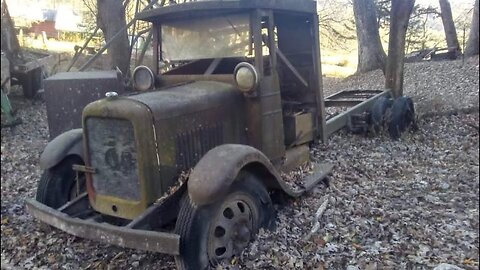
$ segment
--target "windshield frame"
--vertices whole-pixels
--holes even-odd
[[[251,49],[252,45],[250,16],[248,12],[236,12],[206,17],[205,16],[173,21],[161,24],[159,27],[159,38],[161,50],[159,52],[159,61],[168,61],[181,62],[204,59],[232,57],[246,57],[251,55]],[[220,34],[221,30],[225,34]],[[167,34],[168,30],[172,31]],[[179,36],[187,35],[183,37]]]
[[[162,25],[166,23],[180,21],[186,22],[191,21],[193,22],[198,19],[208,18],[208,16],[203,15],[187,18],[178,18],[174,20],[170,20],[166,21],[158,22],[153,25],[154,29],[153,34],[153,42],[154,40],[153,49],[153,68],[155,69],[154,74],[160,74],[162,70],[162,63],[165,64],[167,59],[165,59],[164,54],[162,35]],[[249,30],[248,53],[249,56],[254,57],[254,32],[254,28],[252,25],[252,17],[253,15],[251,10],[239,10],[232,12],[233,11],[219,13],[215,13],[214,17],[226,16],[237,15],[246,15],[248,18],[247,22]],[[175,64],[180,65],[194,61],[200,60],[202,59],[187,59],[183,60],[173,61]]]

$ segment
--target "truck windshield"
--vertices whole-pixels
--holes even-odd
[[[249,16],[246,14],[235,14],[233,15],[225,15],[217,17],[201,18],[164,23],[161,29],[162,51],[162,56],[163,60],[178,61],[211,58],[234,57],[242,57],[247,55],[249,50]]]

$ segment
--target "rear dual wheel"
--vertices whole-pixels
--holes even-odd
[[[395,140],[399,139],[402,133],[408,129],[411,126],[416,129],[415,116],[415,112],[413,102],[411,98],[402,96],[394,100],[391,110],[391,116],[388,123],[388,130],[391,138]]]
[[[262,183],[252,175],[246,173],[239,176],[230,188],[228,194],[210,205],[202,206],[197,206],[192,202],[187,194],[182,198],[180,211],[177,221],[175,230],[180,236],[180,255],[175,258],[178,269],[206,269],[217,264],[222,261],[231,259],[234,255],[239,255],[246,247],[260,228],[268,225],[272,218],[273,210],[272,203],[268,193]]]
[[[391,98],[383,97],[379,97],[375,102],[371,110],[371,123],[375,134],[378,134],[385,124],[387,119],[387,112],[391,107],[393,102]]]
[[[414,105],[412,99],[408,97],[403,96],[392,100],[391,98],[381,97],[376,100],[371,111],[371,121],[374,132],[378,134],[383,127],[387,128],[389,134],[392,139],[395,140],[399,139],[402,133],[410,127],[416,129]]]

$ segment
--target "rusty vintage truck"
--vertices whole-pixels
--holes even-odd
[[[99,83],[94,86],[106,93],[106,97],[88,104],[83,111],[80,128],[64,132],[49,143],[41,156],[40,165],[45,170],[40,180],[36,199],[28,200],[27,205],[31,214],[38,219],[73,235],[122,246],[174,255],[178,269],[205,269],[240,253],[249,243],[259,228],[269,226],[274,218],[273,203],[282,196],[297,197],[311,189],[333,169],[330,164],[315,164],[315,172],[307,177],[300,187],[291,187],[280,175],[308,161],[310,144],[318,140],[326,141],[330,134],[346,126],[355,131],[368,125],[383,126],[386,109],[391,108],[395,131],[402,131],[412,115],[409,98],[390,100],[390,90],[359,90],[343,91],[327,98],[323,98],[316,2],[309,0],[244,0],[240,1],[198,1],[155,8],[138,14],[136,18],[153,23],[154,67],[138,66],[133,73],[134,91],[125,93],[122,84],[105,86]],[[90,76],[56,75],[47,80],[66,88],[65,79],[72,80],[78,85],[89,85]],[[343,107],[344,111],[327,119],[326,107]],[[92,75],[101,82],[102,73]],[[105,80],[116,77],[105,73]]]

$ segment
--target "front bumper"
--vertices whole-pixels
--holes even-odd
[[[65,213],[47,206],[33,199],[29,199],[25,201],[29,213],[39,220],[68,233],[79,237],[93,240],[113,245],[142,250],[157,252],[174,255],[179,255],[179,250],[180,236],[176,234],[161,232],[144,230],[112,225],[107,223],[99,223],[92,220],[85,220],[78,218],[71,217]]]

